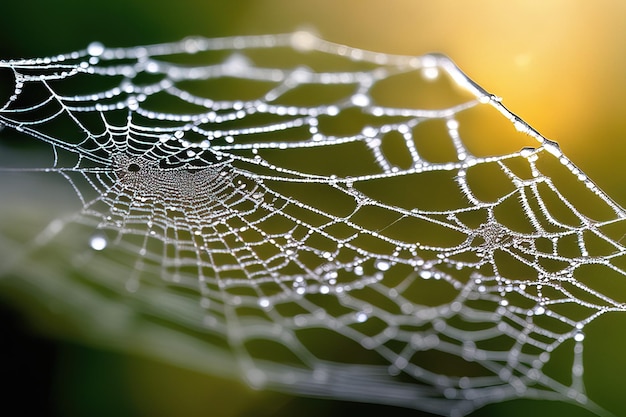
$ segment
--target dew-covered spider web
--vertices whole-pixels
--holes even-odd
[[[46,247],[66,247],[65,274],[103,298],[118,299],[144,317],[173,329],[221,357],[215,369],[226,366],[254,386],[299,394],[410,407],[442,415],[465,415],[486,404],[517,398],[557,399],[602,412],[585,393],[583,359],[585,327],[603,313],[626,310],[622,282],[625,274],[624,211],[565,157],[557,144],[543,137],[439,54],[413,57],[375,53],[323,41],[306,32],[296,34],[212,39],[190,38],[180,42],[141,47],[109,48],[95,42],[79,52],[45,58],[0,61],[0,67],[15,86],[0,112],[0,153],[32,151],[33,159],[2,157],[5,178],[20,171],[62,176],[78,195],[77,212],[55,220],[18,255],[3,265],[1,276],[9,276]],[[3,224],[5,246],[14,237]]]

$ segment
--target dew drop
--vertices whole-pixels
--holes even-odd
[[[101,56],[104,51],[104,46],[102,43],[98,42],[93,42],[87,46],[87,53],[93,57]]]
[[[319,41],[317,37],[313,34],[309,32],[305,31],[296,31],[291,37],[291,43],[293,47],[297,50],[306,51],[311,50],[315,48]]]
[[[432,272],[425,270],[424,270],[419,273],[420,277],[424,279],[428,279],[432,278]]]
[[[106,248],[106,247],[108,243],[107,238],[102,235],[94,235],[90,240],[90,245],[93,250],[100,251]]]
[[[459,126],[459,122],[457,120],[453,119],[449,119],[448,121],[447,119],[446,125],[449,130],[458,130]]]
[[[514,123],[514,128],[518,131],[523,133],[528,132],[529,129],[525,123],[519,120],[515,120]]]
[[[372,138],[376,137],[377,133],[377,131],[374,127],[368,126],[367,126],[363,128],[362,133],[365,137]]]
[[[382,272],[389,270],[391,266],[389,262],[380,260],[375,263],[376,270],[377,269]]]
[[[531,147],[525,147],[520,150],[520,155],[525,158],[527,158],[531,156],[535,151],[535,148]]]
[[[366,313],[362,312],[358,312],[355,317],[358,322],[361,323],[365,322],[366,321],[368,317]]]
[[[370,101],[369,97],[363,94],[355,94],[352,98],[351,100],[354,105],[359,107],[363,107],[369,105]]]
[[[427,80],[431,81],[437,79],[439,75],[439,69],[435,67],[426,67],[422,69],[422,76]]]

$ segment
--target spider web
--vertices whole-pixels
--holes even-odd
[[[72,245],[82,282],[111,298],[123,297],[133,307],[232,359],[240,374],[253,386],[309,395],[397,405],[444,415],[465,415],[486,404],[519,397],[564,400],[601,412],[585,395],[583,363],[584,327],[603,313],[625,310],[624,300],[612,299],[624,273],[623,209],[596,187],[559,149],[466,76],[447,57],[436,54],[412,57],[376,53],[323,41],[308,33],[211,39],[191,38],[175,43],[129,48],[108,48],[94,42],[86,50],[47,58],[0,61],[0,68],[11,71],[15,88],[0,113],[7,149],[35,138],[54,160],[42,169],[25,166],[21,170],[57,173],[67,180],[82,202],[80,213],[52,223],[31,246]],[[63,238],[72,229],[88,231],[89,239]],[[566,370],[550,365],[557,354],[568,362]],[[7,276],[22,260],[5,265],[2,274]]]

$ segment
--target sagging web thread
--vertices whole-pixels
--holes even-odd
[[[252,385],[299,393],[412,407],[439,414],[464,415],[486,404],[520,397],[558,399],[595,407],[585,395],[582,358],[585,325],[606,312],[625,310],[624,303],[603,292],[607,277],[624,276],[620,225],[625,213],[563,155],[557,144],[544,138],[439,54],[411,57],[375,53],[323,41],[308,33],[215,39],[191,38],[175,43],[129,48],[108,48],[94,42],[86,50],[47,58],[0,61],[0,67],[12,71],[16,89],[0,111],[0,125],[42,142],[54,154],[51,166],[40,170],[63,175],[84,204],[80,213],[65,225],[88,224],[94,231],[84,250],[93,251],[92,263],[117,271],[116,277],[92,282],[128,299],[160,291],[175,295],[177,304],[151,306],[151,313],[236,356],[242,374]],[[563,375],[552,375],[545,369],[559,346],[571,354],[571,368]]]

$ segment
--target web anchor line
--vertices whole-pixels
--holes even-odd
[[[488,404],[519,398],[558,400],[577,404],[599,414],[610,415],[585,394],[583,358],[586,326],[601,315],[626,309],[618,294],[607,293],[607,279],[624,279],[623,210],[563,154],[556,142],[546,139],[442,55],[403,56],[372,52],[326,41],[304,31],[291,34],[224,38],[189,38],[179,42],[115,49],[94,42],[84,50],[52,57],[0,61],[0,69],[10,70],[15,86],[0,111],[0,151],[9,154],[16,141],[31,144],[33,155],[50,160],[48,166],[4,166],[0,174],[34,172],[61,174],[80,198],[79,214],[48,228],[24,254],[25,259],[50,246],[66,252],[69,284],[98,297],[130,307],[133,312],[170,324],[178,336],[220,356],[222,363],[204,363],[202,368],[224,373],[224,361],[232,361],[236,374],[254,386],[299,394],[410,407],[441,415],[462,416]],[[24,262],[21,257],[0,272],[4,277],[18,270]],[[572,356],[565,370],[556,366],[564,349]]]

